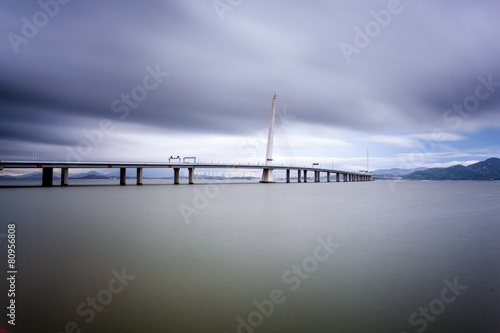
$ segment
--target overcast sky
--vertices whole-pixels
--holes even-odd
[[[351,170],[366,169],[366,152],[370,149],[370,169],[394,167],[445,166],[500,157],[500,84],[500,2],[455,0],[350,1],[166,0],[135,1],[113,0],[64,0],[18,1],[0,0],[0,115],[0,160],[84,160],[162,161],[172,155],[195,156],[201,161],[263,162],[273,93],[277,93],[277,110],[274,163],[308,164],[315,162]]]

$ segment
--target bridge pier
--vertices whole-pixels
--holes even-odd
[[[42,171],[42,186],[45,187],[49,187],[53,186],[53,168],[43,168]]]
[[[347,173],[343,173],[343,182],[347,182],[348,181],[347,178]]]
[[[139,185],[143,185],[143,168],[137,168],[136,184]]]
[[[275,180],[274,182],[272,173],[273,169],[263,169],[262,177],[260,183],[275,183]]]
[[[194,184],[194,168],[188,168],[189,174],[189,184]]]
[[[286,172],[286,183],[290,183],[290,169],[287,169]]]
[[[340,174],[338,171],[336,174],[336,182],[340,182]]]
[[[327,172],[327,182],[331,182],[331,177],[330,172]]]
[[[68,168],[61,168],[61,186],[68,186]]]
[[[301,183],[302,182],[301,177],[301,170],[300,169],[296,171],[299,173],[297,173],[298,177],[298,183]]]
[[[320,182],[320,171],[315,171],[315,182]]]
[[[180,180],[179,172],[180,174],[180,168],[174,168],[174,184],[178,184],[180,183],[179,178]]]
[[[126,168],[120,168],[120,185],[126,185]]]
[[[304,183],[308,182],[307,181],[307,170],[304,170]]]

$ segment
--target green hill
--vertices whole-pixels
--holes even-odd
[[[473,164],[466,167],[462,165],[457,165],[446,168],[433,168],[421,171],[417,171],[404,176],[403,179],[412,180],[492,180],[490,179],[500,180],[500,159],[496,158],[491,158],[484,161]]]

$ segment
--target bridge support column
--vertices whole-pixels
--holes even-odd
[[[139,185],[143,185],[143,168],[137,168],[136,184]]]
[[[287,169],[286,172],[286,183],[290,183],[290,169]]]
[[[263,169],[262,177],[260,183],[275,183],[275,180],[274,182],[272,173],[273,169]]]
[[[194,168],[188,168],[189,174],[189,184],[194,184]]]
[[[327,172],[327,182],[331,182],[331,177],[330,172]]]
[[[45,187],[49,187],[53,186],[53,168],[43,168],[42,173],[42,186]]]
[[[336,174],[336,182],[340,182],[340,174],[338,171]]]
[[[315,182],[320,182],[320,171],[315,171]]]
[[[346,182],[348,181],[348,177],[347,173],[344,173],[343,176],[343,181]]]
[[[120,185],[126,185],[126,168],[120,168]]]
[[[61,168],[61,186],[68,186],[68,168]]]
[[[308,182],[307,181],[307,170],[304,170],[304,183]]]
[[[301,170],[299,169],[298,171],[297,169],[298,183],[300,183],[302,182],[301,175]]]
[[[174,184],[178,184],[180,183],[179,179],[180,179],[179,175],[180,171],[180,168],[174,168]]]

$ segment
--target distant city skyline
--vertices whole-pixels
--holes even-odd
[[[457,164],[467,165],[500,155],[500,47],[498,43],[500,2],[492,1],[474,2],[463,0],[448,2],[402,1],[275,1],[271,3],[250,1],[196,1],[140,2],[110,0],[81,2],[56,0],[28,2],[1,1],[0,88],[0,160],[137,161],[165,161],[170,156],[196,156],[199,161],[264,163],[272,95],[277,94],[273,163],[303,165],[318,163],[348,170],[366,170],[366,149],[370,148],[370,170],[388,168],[445,167]]]

